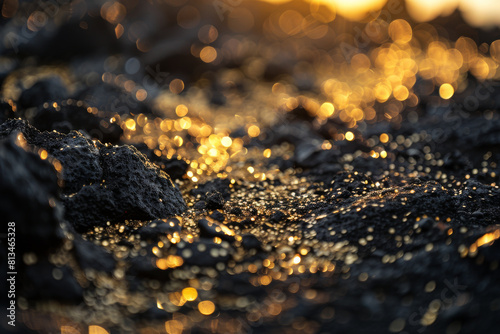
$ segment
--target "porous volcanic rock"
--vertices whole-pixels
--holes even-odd
[[[68,134],[63,134],[56,132],[41,132],[24,121],[20,120],[9,120],[0,126],[0,139],[13,132],[22,132],[28,144],[44,149],[61,164],[65,195],[62,199],[66,207],[65,218],[79,231],[84,231],[97,226],[104,226],[109,222],[119,222],[128,219],[147,220],[166,217],[181,213],[186,206],[179,191],[174,185],[168,175],[153,164],[142,154],[133,147],[128,145],[120,146],[104,145],[97,141],[92,141],[79,132],[73,131]]]

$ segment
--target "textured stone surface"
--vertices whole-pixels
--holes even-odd
[[[89,140],[82,134],[74,131],[67,135],[55,132],[40,132],[22,120],[11,120],[0,126],[0,138],[16,131],[22,132],[29,144],[45,149],[49,155],[59,160],[63,170],[64,190],[66,195],[63,199],[66,209],[65,217],[80,232],[96,226],[105,226],[108,221],[118,222],[130,219],[147,220],[157,218],[163,218],[180,213],[185,209],[185,204],[178,190],[173,184],[168,175],[150,162],[147,158],[131,146],[108,146]]]

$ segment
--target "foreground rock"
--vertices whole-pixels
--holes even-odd
[[[13,136],[0,141],[0,191],[2,195],[2,201],[0,201],[0,215],[3,221],[2,225],[6,225],[10,221],[15,223],[15,231],[18,237],[16,241],[16,249],[20,251],[19,256],[26,252],[36,251],[40,255],[44,254],[49,250],[60,245],[63,236],[59,234],[59,225],[62,221],[62,206],[59,201],[56,171],[48,161],[41,160],[37,154],[27,151],[22,146],[22,141]],[[4,234],[8,228],[4,227]]]
[[[16,293],[30,300],[51,298],[62,301],[81,301],[81,289],[74,277],[72,270],[66,265],[57,266],[49,260],[51,255],[63,244],[64,233],[61,227],[64,223],[63,218],[63,208],[60,202],[56,170],[49,161],[41,159],[36,153],[30,152],[21,135],[13,135],[0,141],[0,190],[2,197],[0,204],[0,215],[3,219],[2,226],[4,232],[14,233],[15,238],[13,246],[9,251],[15,254],[16,262],[14,267],[7,266],[7,247],[0,249],[1,276],[5,282],[7,272],[17,272]],[[58,277],[56,281],[52,275],[55,271]]]
[[[128,219],[146,220],[171,216],[183,212],[186,206],[179,191],[174,185],[168,175],[150,162],[147,158],[131,146],[109,146],[89,140],[83,134],[74,131],[67,135],[55,132],[41,132],[24,121],[18,120],[10,120],[0,126],[0,139],[14,132],[21,132],[26,139],[27,143],[47,151],[48,155],[53,157],[59,161],[62,168],[63,188],[65,195],[62,199],[66,209],[65,218],[79,231],[85,231],[98,226],[106,226],[107,222],[119,222]]]

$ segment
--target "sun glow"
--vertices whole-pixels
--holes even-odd
[[[469,24],[476,26],[487,26],[500,25],[500,2],[494,0],[405,0],[406,8],[413,19],[419,22],[424,22],[432,20],[440,16],[447,16],[453,13],[458,8]],[[353,0],[349,1],[341,0],[306,0],[312,4],[317,4],[327,6],[334,12],[350,20],[357,21],[369,18],[374,19],[378,16],[380,10],[386,5],[388,10],[401,12],[403,8],[399,2],[390,3],[386,0]],[[278,4],[289,2],[294,0],[261,0],[268,2]]]

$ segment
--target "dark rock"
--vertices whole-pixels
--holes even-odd
[[[243,214],[242,210],[240,209],[242,208],[237,207],[233,207],[232,209],[231,207],[230,214],[231,214],[239,216]]]
[[[68,302],[81,302],[83,298],[83,290],[76,280],[71,269],[67,266],[57,267],[45,259],[32,265],[26,266],[25,273],[21,276],[22,284],[22,290],[21,295],[29,300],[38,299],[53,299]],[[56,271],[61,276],[53,276]]]
[[[258,214],[258,210],[255,208],[251,206],[249,206],[248,209],[249,214],[254,216]]]
[[[222,222],[226,219],[225,218],[224,214],[217,210],[216,210],[209,216],[212,218],[220,222]]]
[[[225,201],[224,198],[221,193],[215,190],[206,194],[206,207],[213,210],[218,209],[222,209],[224,206]]]
[[[478,210],[478,211],[473,212],[472,215],[473,217],[478,218],[482,218],[484,217],[484,213]]]
[[[99,149],[93,142],[78,132],[73,132],[67,135],[55,132],[40,132],[25,121],[17,120],[11,120],[0,126],[0,137],[4,137],[13,132],[19,131],[23,133],[28,143],[37,147],[47,150],[48,154],[60,161],[64,168],[62,172],[64,183],[63,191],[69,194],[77,192],[86,184],[91,184],[100,181],[103,173],[100,163]]]
[[[254,235],[250,234],[246,234],[242,236],[242,240],[241,242],[242,246],[246,249],[260,249],[261,247],[261,243]]]
[[[0,100],[0,124],[7,120],[7,119],[15,117],[15,113],[13,109],[13,106],[7,102],[3,100]]]
[[[106,251],[104,248],[97,245],[90,241],[84,240],[78,237],[73,241],[74,247],[74,251],[77,260],[80,266],[83,270],[90,268],[100,271],[110,273],[114,270],[115,266],[115,261],[112,254]]]
[[[136,114],[142,113],[146,115],[153,115],[153,111],[148,104],[137,100],[133,94],[117,86],[102,82],[97,85],[89,87],[75,95],[75,99],[83,101],[86,104],[92,107],[96,107],[98,110],[107,111],[121,115],[127,115],[131,113]]]
[[[45,78],[38,81],[32,86],[30,88],[23,90],[17,102],[18,108],[24,109],[32,107],[37,107],[41,105],[45,102],[57,101],[68,97],[68,92],[65,85],[62,81],[60,77],[56,76]]]
[[[186,172],[189,166],[184,160],[180,159],[176,156],[169,159],[163,156],[158,157],[153,150],[149,149],[147,145],[142,143],[133,145],[142,153],[152,162],[156,164],[169,175],[174,180],[178,179],[182,179]]]
[[[199,201],[193,205],[194,209],[199,210],[204,210],[206,207],[206,202],[204,201]]]
[[[4,137],[14,131],[21,131],[29,144],[45,149],[52,156],[59,160],[63,170],[64,190],[67,195],[63,199],[66,209],[66,219],[71,222],[78,231],[84,231],[96,226],[105,226],[108,221],[115,222],[120,222],[126,219],[147,220],[171,216],[182,212],[186,207],[179,191],[174,185],[167,174],[156,167],[132,146],[106,146],[98,142],[93,142],[78,132],[72,132],[67,135],[55,132],[40,132],[23,121],[17,120],[10,120],[0,126],[0,138]]]
[[[186,207],[179,191],[173,184],[168,175],[153,165],[139,152],[131,146],[110,146],[100,148],[100,163],[103,170],[102,181],[85,186],[77,193],[66,198],[67,218],[80,229],[87,229],[95,225],[104,226],[107,221],[119,222],[128,219],[146,220],[171,216],[182,213]]]
[[[153,221],[147,225],[144,226],[136,230],[135,233],[139,234],[142,240],[157,241],[161,235],[172,235],[175,233],[180,233],[181,230],[178,219],[174,218],[171,218],[166,221],[158,219]]]
[[[130,278],[134,280],[139,277],[144,277],[154,279],[158,279],[162,280],[168,278],[168,272],[164,270],[159,269],[156,265],[156,258],[150,253],[147,255],[139,255],[132,258],[129,260],[130,266],[128,270],[128,274],[132,277]]]
[[[428,218],[423,218],[418,222],[418,226],[423,230],[421,231],[427,231],[431,229],[434,225],[435,223],[432,219]]]
[[[117,143],[122,135],[123,131],[119,125],[110,121],[115,114],[108,111],[102,111],[92,108],[81,101],[70,100],[57,101],[57,106],[52,103],[47,103],[39,106],[37,110],[24,113],[24,117],[34,126],[42,131],[50,131],[55,130],[59,132],[66,133],[72,130],[85,130],[93,138],[104,142]]]
[[[191,190],[192,195],[197,196],[199,195],[204,196],[208,193],[215,191],[219,192],[225,200],[229,199],[230,195],[230,180],[217,178],[203,184],[200,184],[195,188]]]
[[[211,222],[206,219],[200,219],[198,222],[198,226],[200,229],[200,236],[202,237],[209,238],[218,237],[222,239],[230,242],[234,241],[234,237],[235,233],[225,225],[215,222]]]
[[[284,213],[278,210],[278,211],[275,212],[270,216],[269,221],[274,223],[278,223],[282,221],[286,216]]]
[[[17,140],[16,133],[0,141],[0,192],[2,196],[0,203],[0,214],[6,226],[9,221],[15,222],[16,242],[16,251],[19,258],[26,252],[36,252],[37,256],[42,256],[57,247],[61,244],[62,236],[59,225],[63,223],[63,210],[59,200],[59,194],[57,173],[49,161],[40,159],[38,155],[18,145],[22,145],[23,140]],[[3,230],[7,233],[7,226]]]

